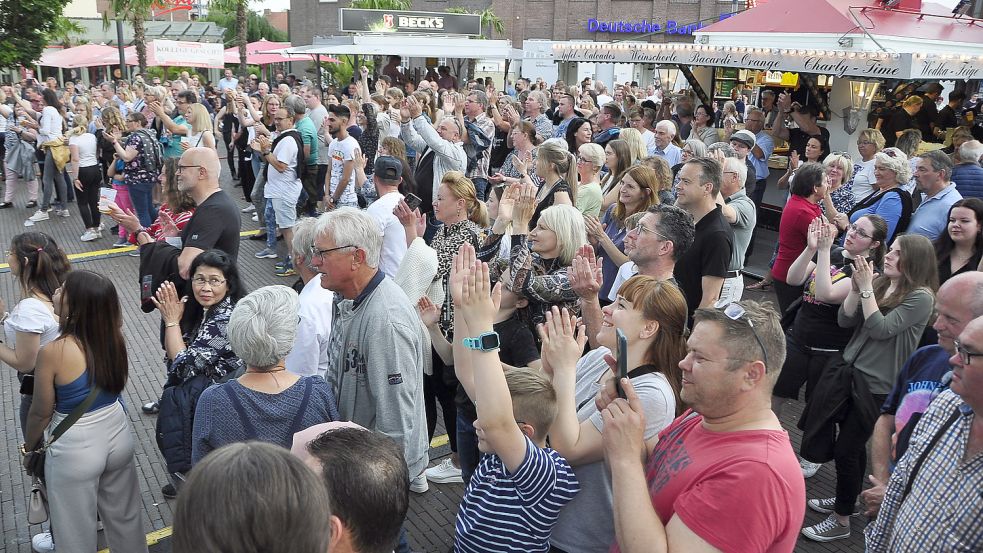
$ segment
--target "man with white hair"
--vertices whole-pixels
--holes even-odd
[[[676,128],[674,123],[669,120],[662,120],[657,123],[655,127],[655,139],[654,137],[655,148],[651,154],[663,157],[670,167],[672,167],[682,162],[682,150],[671,142],[676,134]]]
[[[756,208],[751,199],[747,196],[745,184],[748,171],[746,163],[739,158],[728,157],[723,160],[723,167],[721,185],[716,201],[725,220],[729,223],[734,235],[734,243],[728,268],[719,299],[734,303],[742,298],[744,287],[742,272],[746,251],[756,223]]]
[[[297,273],[304,285],[299,296],[298,323],[295,346],[285,359],[286,370],[301,376],[317,375],[324,378],[328,369],[328,348],[331,329],[334,293],[322,287],[318,273],[311,265],[313,257],[311,249],[317,234],[318,218],[301,218],[293,228],[292,260]]]
[[[548,102],[546,95],[542,92],[537,90],[529,93],[524,103],[524,112],[523,119],[527,120],[533,124],[541,142],[554,136],[552,123],[545,113]]]
[[[980,165],[980,160],[983,155],[983,142],[972,140],[963,143],[956,152],[956,163],[952,170],[951,180],[956,183],[956,188],[964,198],[973,197],[983,198],[983,169]]]
[[[427,361],[429,343],[414,307],[402,289],[378,269],[383,238],[375,219],[357,208],[339,207],[320,216],[311,254],[311,264],[320,274],[321,286],[342,296],[333,312],[333,326],[329,343],[327,380],[336,395],[340,415],[343,419],[386,434],[402,446],[411,478],[421,474],[428,464],[427,426],[424,409],[422,368]]]

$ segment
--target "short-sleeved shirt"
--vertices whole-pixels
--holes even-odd
[[[405,232],[402,225],[393,213],[395,207],[404,196],[398,192],[390,192],[379,198],[366,208],[366,213],[376,220],[383,235],[383,241],[380,259],[378,268],[390,278],[394,278],[401,262],[407,251],[407,246]]]
[[[881,413],[891,415],[895,417],[892,461],[899,459],[907,450],[909,439],[916,425],[938,392],[943,376],[952,369],[949,362],[950,354],[939,345],[934,344],[916,350],[901,369],[894,387],[881,408]]]
[[[954,203],[963,199],[953,182],[933,196],[923,199],[917,209],[913,212],[907,229],[908,233],[921,234],[933,241],[939,238],[943,232],[946,232],[949,210]]]
[[[749,154],[748,159],[754,168],[754,175],[756,180],[766,180],[771,172],[768,166],[768,160],[774,150],[774,143],[770,134],[763,130],[756,134],[756,146],[762,150],[762,158],[756,157],[753,152]]]
[[[137,154],[134,158],[127,162],[124,162],[124,178],[127,185],[134,184],[152,184],[156,182],[159,176],[158,174],[151,174],[144,162],[144,157],[145,149],[144,140],[150,139],[147,135],[148,130],[137,132],[132,132],[126,140],[124,149],[132,147],[136,150]]]
[[[790,266],[806,247],[809,226],[815,218],[820,216],[822,212],[818,204],[808,201],[805,197],[792,195],[784,208],[780,222],[778,253],[771,271],[774,279],[784,283]]]
[[[3,324],[4,342],[9,348],[16,349],[16,336],[18,332],[40,335],[40,346],[44,346],[59,337],[59,323],[54,317],[53,313],[40,299],[29,297],[18,302],[10,312]]]
[[[354,137],[349,136],[343,140],[334,139],[329,146],[329,157],[331,161],[330,184],[329,193],[334,196],[343,175],[345,162],[354,160],[354,154],[358,147],[358,142]],[[357,206],[357,197],[355,189],[355,172],[353,167],[349,181],[337,203],[340,206]]]
[[[585,215],[590,215],[595,217],[599,217],[602,200],[602,195],[599,182],[592,182],[594,183],[582,184],[577,188],[576,206],[578,210]]]
[[[882,129],[882,133],[885,139],[885,147],[893,147],[898,139],[897,132],[906,130],[919,128],[917,121],[903,108],[899,107],[889,116],[888,120]]]
[[[614,210],[617,204],[612,204],[599,221],[604,227],[604,232],[619,250],[624,251],[624,241],[627,235],[627,229],[614,218]],[[603,282],[599,293],[601,298],[606,298],[613,284],[619,268],[620,267],[610,260],[611,256],[606,253],[600,245],[595,247],[597,256],[602,258],[602,270]]]
[[[804,481],[787,433],[780,430],[751,430],[735,432],[713,432],[703,427],[703,417],[689,411],[678,418],[663,432],[648,460],[646,474],[652,504],[664,525],[676,515],[693,532],[714,547],[723,551],[785,553],[793,550],[803,521],[806,500]],[[611,550],[621,552],[617,545]]]
[[[579,491],[580,487],[572,468],[560,454],[549,448],[539,448],[526,436],[526,455],[519,467],[511,475],[499,455],[484,454],[462,498],[456,521],[454,552],[459,553],[483,553],[492,551],[506,553],[545,552],[549,550],[550,535],[560,511]]]
[[[295,128],[300,132],[304,145],[310,147],[310,151],[307,160],[307,165],[316,165],[318,162],[319,143],[316,129],[313,122],[310,117],[305,116],[295,123]]]
[[[824,349],[843,350],[853,335],[853,329],[840,327],[837,320],[838,304],[827,304],[819,300],[816,295],[815,271],[804,283],[801,307],[797,311],[795,321],[790,332],[795,341],[802,346]],[[843,256],[843,248],[835,245],[830,252],[830,279],[833,284],[852,277],[853,271],[852,261]]]
[[[819,135],[811,135],[802,130],[797,128],[789,129],[789,140],[790,150],[796,150],[802,159],[806,158],[805,150],[809,139],[814,137],[819,138],[826,144],[828,144],[830,135],[829,131],[824,127],[819,127],[820,131]]]
[[[718,206],[695,224],[695,238],[692,245],[675,265],[674,276],[686,299],[690,318],[701,302],[703,297],[702,280],[703,276],[726,278],[734,244],[734,233],[722,213],[721,208]]]
[[[219,190],[212,194],[199,205],[191,219],[182,231],[181,238],[184,247],[195,247],[203,250],[218,249],[225,252],[235,259],[238,253],[240,239],[239,234],[241,227],[241,216],[237,205],[225,191]]]
[[[184,151],[181,147],[181,136],[179,135],[170,134],[167,144],[164,145],[164,156],[167,158],[180,158]],[[173,119],[173,121],[176,125],[184,127],[190,132],[192,127],[190,123],[189,124],[182,114]]]
[[[292,129],[281,133],[282,138],[278,142],[272,153],[275,158],[286,165],[285,171],[280,172],[271,163],[267,169],[267,181],[264,191],[264,197],[270,199],[274,198],[295,202],[299,197],[302,187],[297,167],[299,151],[299,147],[296,138],[298,130]]]
[[[753,202],[747,195],[744,188],[725,199],[725,203],[737,211],[737,220],[730,225],[734,232],[734,245],[728,269],[732,271],[738,271],[743,268],[745,255],[756,223],[756,207]]]

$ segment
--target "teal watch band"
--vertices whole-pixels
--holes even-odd
[[[474,350],[487,352],[499,349],[500,345],[499,335],[496,331],[482,333],[478,336],[473,338],[467,337],[462,340],[463,345],[468,348]]]

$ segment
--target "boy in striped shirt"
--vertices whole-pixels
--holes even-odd
[[[483,455],[478,467],[467,486],[457,517],[454,549],[456,553],[487,552],[547,552],[550,535],[560,510],[579,492],[579,484],[571,467],[560,454],[545,446],[546,437],[556,415],[556,395],[549,380],[539,371],[526,368],[512,368],[505,372],[499,358],[497,334],[493,330],[493,322],[501,297],[501,282],[492,293],[487,264],[476,261],[473,247],[464,243],[455,259],[449,285],[455,303],[454,322],[455,333],[454,348],[455,370],[461,383],[476,405],[478,446]]]

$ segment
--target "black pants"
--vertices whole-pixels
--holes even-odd
[[[855,505],[862,488],[867,466],[866,443],[870,439],[875,421],[863,420],[857,411],[851,410],[839,426],[839,432],[834,452],[836,475],[836,501],[834,509],[835,513],[842,516],[853,515]],[[871,394],[872,401],[879,406],[883,405],[887,395]]]
[[[751,198],[756,208],[756,213],[757,221],[761,221],[761,206],[767,183],[767,179],[756,180],[754,189],[751,194]],[[757,225],[752,230],[752,234],[745,255],[745,267],[754,250],[755,241],[757,230]]]
[[[773,282],[773,284],[777,298],[779,311],[780,316],[784,315],[789,306],[798,298],[803,294],[803,286],[792,286],[776,278]]]
[[[78,194],[78,205],[81,216],[86,229],[98,228],[101,215],[98,209],[102,179],[101,171],[99,165],[95,165],[87,167],[80,167],[78,177],[82,185],[82,189]]]
[[[238,161],[238,173],[245,201],[250,204],[252,192],[255,182],[255,176],[253,172],[251,160],[246,158],[252,154],[250,149],[247,151],[239,150]]]
[[[233,140],[232,134],[233,130],[226,125],[222,134],[227,152],[227,162],[233,179],[237,177],[236,162],[237,157],[235,153],[237,148]]]
[[[804,383],[806,386],[805,397],[806,403],[810,400],[814,387],[830,357],[840,353],[817,351],[799,344],[791,335],[791,333],[786,333],[786,358],[773,390],[773,396],[790,399],[798,399],[799,391]]]
[[[428,438],[432,440],[436,428],[437,416],[436,404],[440,403],[444,425],[448,436],[450,447],[453,452],[457,452],[457,438],[456,434],[457,422],[457,412],[454,398],[456,387],[448,385],[445,375],[446,370],[453,373],[453,366],[447,366],[441,360],[435,350],[432,354],[433,358],[433,375],[424,375],[424,394],[425,410],[427,421]]]

